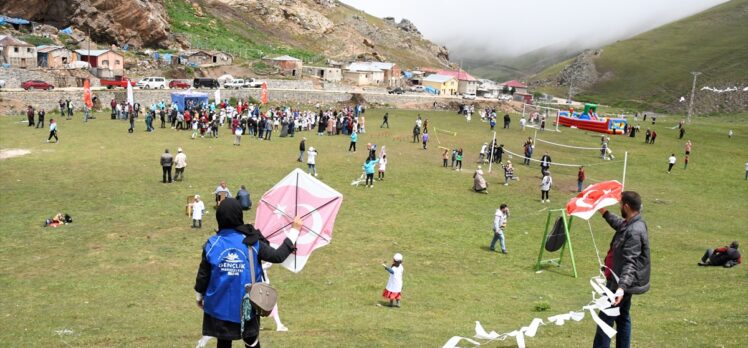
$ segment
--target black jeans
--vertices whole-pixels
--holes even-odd
[[[366,175],[366,179],[365,184],[368,185],[373,185],[373,180],[374,174],[372,173],[367,173]]]
[[[36,128],[44,128],[44,117],[39,117],[38,124],[37,122]]]
[[[669,172],[673,169],[671,168],[675,165],[673,163],[669,163],[668,166],[668,172]]]
[[[349,146],[349,147],[348,151],[350,152],[351,151],[356,152],[356,142],[351,142]]]
[[[55,138],[55,142],[56,141],[60,140],[58,139],[56,130],[52,130],[52,132],[51,130],[48,138],[48,142],[53,137]]]
[[[172,181],[171,170],[171,166],[162,166],[162,182],[165,183],[167,182],[167,177],[170,184]]]
[[[385,124],[387,128],[390,128],[389,125],[388,121],[386,119],[382,124],[381,126],[380,124],[380,128],[384,128]]]
[[[184,167],[182,168],[175,168],[174,182],[175,181],[180,181],[183,179]]]
[[[544,200],[549,199],[549,191],[547,191],[541,190],[541,200]]]

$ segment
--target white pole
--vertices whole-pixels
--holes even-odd
[[[490,153],[489,160],[489,173],[491,173],[493,160],[493,150],[495,146],[496,140],[496,133],[494,130],[493,135],[493,139],[491,144],[491,148],[489,152]]]
[[[523,103],[522,117],[524,118],[525,116],[525,110],[526,104]]]
[[[624,164],[622,182],[622,191],[624,190],[625,186],[626,173],[627,165],[628,152],[625,152],[624,157]]]

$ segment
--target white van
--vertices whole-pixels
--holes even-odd
[[[146,77],[137,82],[136,86],[142,89],[165,89],[167,86],[166,78],[162,77]]]

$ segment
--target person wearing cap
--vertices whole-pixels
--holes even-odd
[[[734,241],[728,246],[720,247],[713,249],[707,249],[701,260],[698,264],[700,266],[721,266],[728,268],[735,266],[742,263],[742,257],[738,249],[740,244],[736,241]]]
[[[192,206],[192,228],[202,228],[202,218],[205,211],[205,206],[199,194],[196,194],[193,201]]]
[[[388,281],[383,293],[383,297],[389,301],[389,307],[400,307],[401,294],[403,285],[403,274],[404,270],[402,263],[403,258],[400,253],[396,253],[393,257],[393,261],[392,265],[388,267],[384,261],[382,265],[388,273],[390,273]]]
[[[167,183],[168,178],[168,184],[172,182],[171,170],[173,163],[173,158],[168,149],[165,149],[165,151],[162,155],[160,159],[160,163],[162,167],[162,182]]]
[[[314,147],[310,147],[308,151],[307,152],[307,157],[308,171],[310,175],[314,175],[315,177],[317,176],[316,165],[316,157],[318,153]]]
[[[184,174],[184,170],[187,165],[186,161],[187,161],[186,153],[185,155],[181,147],[177,150],[178,152],[174,159],[175,171],[174,181],[182,181]]]

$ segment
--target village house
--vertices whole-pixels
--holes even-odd
[[[509,91],[513,88],[515,89],[515,93],[519,93],[526,94],[528,93],[528,86],[516,80],[511,80],[502,83],[498,85],[501,90],[503,90],[505,86]]]
[[[233,62],[233,56],[224,52],[216,51],[193,50],[189,51],[185,51],[178,54],[178,64],[188,65],[196,67],[201,67],[215,65],[231,65]]]
[[[428,74],[435,74],[454,77],[458,82],[457,94],[467,95],[475,95],[477,92],[478,80],[465,71],[461,69],[457,71],[453,70],[435,69],[429,68],[424,68],[423,71]]]
[[[123,75],[124,71],[124,59],[123,55],[109,49],[102,50],[98,49],[94,50],[80,49],[75,51],[78,61],[88,62],[94,74],[98,77],[105,77],[110,78],[119,75]]]
[[[302,77],[303,63],[300,59],[287,55],[277,57],[273,58],[268,58],[262,59],[267,63],[278,68],[282,74],[286,76],[290,76],[298,79]]]
[[[399,86],[401,79],[401,71],[395,63],[383,62],[353,62],[346,67],[347,70],[352,71],[370,71],[374,72],[378,71],[382,71],[382,77],[376,81],[372,81],[372,84],[384,84],[390,87]]]
[[[380,84],[382,82],[384,74],[381,70],[378,69],[374,70],[345,70],[343,73],[343,80],[357,86],[363,86]]]
[[[0,37],[0,63],[9,64],[13,67],[18,68],[33,68],[37,66],[36,47],[33,45],[9,36]]]
[[[65,68],[69,64],[75,60],[75,54],[71,51],[62,46],[43,45],[37,47],[37,65],[40,67],[55,69]]]
[[[496,98],[500,91],[500,89],[495,81],[490,80],[486,79],[478,79],[478,86],[476,90],[477,97],[478,96],[489,98]]]
[[[312,76],[324,81],[331,82],[340,82],[342,79],[342,70],[338,68],[327,67],[304,66],[302,69],[304,76]]]
[[[445,96],[456,95],[458,92],[458,82],[456,78],[451,76],[445,75],[436,74],[432,74],[425,77],[422,81],[422,85],[426,87],[430,87],[436,89],[440,95]]]

